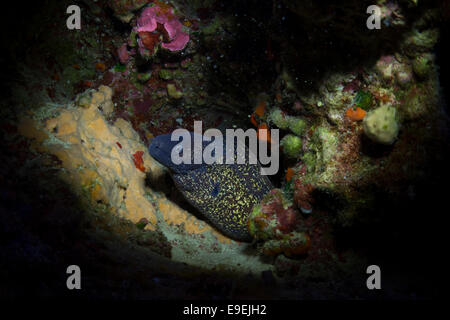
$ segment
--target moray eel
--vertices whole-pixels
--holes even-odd
[[[229,238],[240,241],[252,241],[247,224],[248,217],[254,205],[260,202],[264,195],[274,187],[267,177],[260,174],[260,164],[251,164],[247,161],[243,164],[237,164],[236,146],[234,152],[235,160],[234,164],[192,164],[174,164],[171,159],[171,151],[180,141],[171,141],[171,133],[155,137],[149,147],[149,154],[163,165],[167,167],[176,186],[190,204],[197,208],[207,221]],[[211,142],[203,142],[203,148]],[[193,133],[191,132],[191,140],[193,144]],[[224,147],[227,140],[224,136]]]

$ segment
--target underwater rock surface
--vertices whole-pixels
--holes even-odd
[[[47,152],[56,156],[64,169],[60,174],[62,179],[73,185],[80,195],[85,195],[95,203],[101,203],[107,206],[109,212],[127,219],[136,224],[145,221],[144,229],[161,231],[167,238],[172,248],[172,259],[204,267],[212,268],[221,265],[234,269],[238,264],[249,271],[264,270],[271,266],[257,261],[257,257],[249,260],[246,256],[238,257],[239,253],[244,248],[233,241],[166,198],[163,194],[154,191],[145,184],[146,177],[155,183],[165,174],[165,169],[149,155],[147,148],[140,140],[138,135],[127,121],[120,118],[111,124],[107,122],[105,116],[110,113],[100,110],[102,106],[111,104],[111,89],[104,86],[97,91],[88,90],[75,99],[75,102],[55,110],[60,116],[46,120],[42,127],[32,119],[24,117],[19,123],[18,132],[24,136],[34,140],[33,145],[40,152]]]

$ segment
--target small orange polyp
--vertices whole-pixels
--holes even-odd
[[[355,107],[351,107],[346,110],[346,117],[353,121],[358,121],[363,120],[366,114],[366,111],[359,107],[353,108]]]
[[[258,127],[258,124],[255,118],[254,114],[252,114],[250,118],[251,123],[256,127]]]
[[[291,181],[291,180],[295,173],[293,169],[292,168],[288,168],[286,172],[286,180],[287,182]]]
[[[105,72],[106,68],[105,64],[104,64],[100,62],[96,63],[96,70],[100,71],[101,72]]]
[[[255,110],[255,114],[259,117],[262,117],[264,115],[266,106],[266,102],[265,101],[261,101],[258,105]]]

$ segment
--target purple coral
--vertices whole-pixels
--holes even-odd
[[[144,9],[137,21],[137,26],[134,30],[138,33],[147,32],[154,32],[157,28],[159,23],[163,26],[168,35],[170,42],[162,42],[162,47],[171,51],[178,51],[184,49],[189,40],[189,34],[182,31],[182,25],[181,23],[174,14],[172,8],[168,9],[162,9],[160,6],[156,5],[145,9]],[[143,46],[142,41],[138,45]]]
[[[118,53],[120,61],[123,64],[127,64],[130,58],[130,53],[127,48],[127,44],[123,44],[118,50]]]
[[[164,24],[164,26],[168,34],[171,41],[167,43],[162,43],[162,47],[171,51],[176,51],[184,49],[189,40],[189,35],[182,31],[182,24],[177,20],[171,20]]]

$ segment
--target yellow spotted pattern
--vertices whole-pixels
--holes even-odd
[[[224,164],[215,164],[211,165],[205,165],[198,169],[185,172],[185,173],[172,175],[178,188],[189,202],[201,212],[209,222],[227,236],[233,239],[241,241],[250,241],[251,237],[247,229],[247,223],[248,217],[254,205],[260,202],[263,196],[272,189],[271,183],[267,177],[260,174],[260,166],[247,164],[234,164],[230,165]]]

